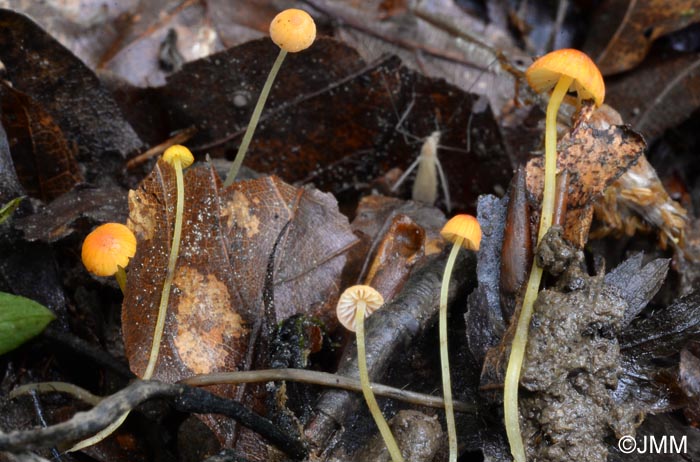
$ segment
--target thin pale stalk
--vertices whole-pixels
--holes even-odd
[[[515,462],[526,462],[525,450],[519,423],[518,388],[527,342],[529,327],[542,276],[542,270],[534,261],[532,266],[512,344],[504,384],[504,419],[512,456]],[[549,101],[546,114],[544,183],[541,215],[538,233],[538,244],[551,226],[554,210],[556,184],[557,142],[556,117],[560,106],[573,80],[569,77],[562,77],[555,87]]]
[[[358,364],[359,373],[362,390],[365,400],[379,430],[384,440],[393,462],[404,462],[404,459],[389,427],[379,407],[371,387],[366,361],[365,338],[364,332],[365,302],[359,302],[357,311],[355,317],[355,323],[357,342]]]
[[[176,158],[173,163],[176,175],[177,196],[176,201],[176,214],[173,237],[166,276],[163,286],[150,355],[148,364],[142,378],[146,381],[152,377],[157,361],[165,323],[170,292],[175,271],[175,266],[178,258],[182,226],[182,219],[184,208],[184,180],[180,160]],[[92,437],[84,440],[69,449],[70,453],[98,443],[110,435],[125,421],[130,412],[126,412],[107,427]]]
[[[176,211],[173,235],[166,277],[163,286],[153,338],[151,351],[148,364],[142,378],[146,380],[150,379],[154,372],[157,361],[166,319],[168,303],[175,272],[176,263],[178,258],[181,236],[184,207],[184,182],[181,164],[179,159],[175,159],[173,166],[176,174],[176,189],[177,193],[176,204]]]
[[[448,346],[447,325],[447,305],[449,286],[451,275],[457,256],[462,245],[463,238],[458,238],[453,245],[446,264],[441,286],[439,314],[439,341],[443,390],[443,397],[445,404],[445,412],[448,434],[449,456],[449,462],[457,462],[458,450],[455,419],[454,414],[454,408],[452,396]]]
[[[538,243],[551,226],[554,208],[556,184],[557,154],[556,148],[557,142],[557,130],[556,121],[559,108],[573,80],[571,77],[561,77],[554,90],[550,98],[546,112],[545,145],[544,186],[543,192],[541,217],[539,226],[538,237]]]
[[[266,101],[277,74],[287,53],[285,50],[281,49],[271,69],[267,79],[260,94],[256,105],[253,111],[252,115],[233,163],[225,179],[224,186],[227,187],[233,183],[243,162],[246,153],[259,120]]]
[[[530,321],[532,316],[534,302],[537,297],[542,275],[542,269],[534,263],[530,274],[515,334],[512,343],[504,384],[504,417],[506,430],[512,454],[515,462],[526,462],[525,451],[519,424],[518,393],[519,380],[525,352]]]
[[[120,266],[119,265],[117,271],[115,274],[115,278],[120,288],[123,295],[125,294],[126,286],[126,273],[124,268]]]

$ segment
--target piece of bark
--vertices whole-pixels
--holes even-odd
[[[424,257],[426,234],[423,228],[406,215],[399,214],[393,217],[389,228],[379,245],[364,283],[373,287],[383,296],[385,301],[390,301],[400,291],[414,266]]]
[[[603,277],[605,283],[618,288],[622,296],[627,301],[627,307],[621,324],[626,327],[647,305],[658,291],[665,280],[669,267],[670,260],[659,258],[642,265],[643,253],[640,252],[627,259]]]
[[[502,310],[502,298],[499,292],[499,267],[501,267],[501,246],[503,239],[506,217],[506,207],[507,199],[499,199],[494,196],[486,195],[479,198],[477,218],[481,226],[482,234],[480,249],[477,255],[477,276],[478,286],[468,298],[467,305],[469,310],[465,316],[466,326],[466,335],[470,350],[475,359],[481,364],[488,350],[499,342],[506,327]]]

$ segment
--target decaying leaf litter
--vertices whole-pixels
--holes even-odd
[[[61,379],[105,395],[123,388],[130,376],[113,362],[134,362],[147,343],[153,315],[136,307],[157,294],[170,234],[173,180],[155,158],[126,171],[125,161],[183,131],[200,162],[187,173],[187,215],[178,293],[172,299],[161,371],[167,383],[197,372],[293,367],[356,375],[352,342],[333,324],[334,298],[344,287],[373,278],[396,298],[367,321],[370,372],[376,381],[434,395],[439,388],[435,312],[445,245],[438,236],[448,204],[440,197],[435,207],[406,202],[411,188],[400,190],[401,199],[369,194],[391,194],[393,183],[418,155],[423,139],[438,129],[442,133],[438,156],[445,167],[453,209],[477,212],[485,232],[478,259],[464,255],[451,294],[450,352],[455,395],[463,407],[457,415],[462,457],[508,460],[498,402],[511,316],[499,280],[525,270],[510,256],[501,262],[501,240],[514,234],[509,216],[523,214],[525,223],[535,223],[538,209],[537,156],[531,161],[524,194],[506,194],[513,170],[540,148],[542,111],[523,84],[515,85],[522,60],[559,46],[604,46],[630,69],[607,80],[610,102],[647,140],[609,116],[582,112],[564,123],[559,162],[570,171],[563,235],[586,252],[557,243],[537,252],[553,273],[540,305],[559,301],[534,321],[554,329],[535,336],[532,345],[536,380],[522,379],[530,452],[543,460],[570,460],[581,447],[592,452],[586,459],[651,460],[617,453],[615,431],[687,435],[690,457],[695,450],[694,357],[698,307],[695,292],[697,169],[690,155],[698,142],[688,135],[698,124],[694,93],[696,19],[682,3],[663,11],[665,24],[644,35],[649,58],[627,49],[663,13],[653,1],[629,11],[619,2],[604,2],[597,14],[622,19],[614,28],[593,26],[586,36],[572,18],[583,17],[575,4],[558,16],[531,2],[510,9],[487,2],[488,21],[478,21],[479,8],[442,2],[355,7],[307,1],[334,34],[357,47],[365,58],[344,43],[321,38],[308,52],[288,58],[245,164],[263,176],[222,190],[217,169],[234,150],[276,49],[265,39],[238,46],[225,20],[206,21],[229,7],[212,2],[163,2],[161,17],[144,4],[120,16],[113,10],[87,18],[67,9],[61,21],[48,21],[38,5],[30,13],[89,64],[88,68],[32,22],[8,10],[0,14],[3,72],[2,203],[29,194],[3,228],[1,288],[49,306],[57,319],[41,337],[3,358],[3,431],[61,422],[86,406],[62,394],[8,400],[8,391],[22,383]],[[189,404],[175,403],[176,413],[154,402],[135,414],[114,437],[78,456],[101,460],[150,460],[155,451],[167,459],[202,460],[214,456],[224,442],[223,460],[312,460],[389,460],[380,442],[364,443],[376,433],[359,394],[281,380],[267,385],[222,385],[210,390],[266,416],[284,437],[279,441],[260,420],[245,420],[212,395],[188,393]],[[134,260],[124,304],[114,284],[87,276],[77,258],[82,238],[95,225],[128,217],[139,225],[144,250]],[[379,398],[387,417],[404,408],[391,424],[400,441],[410,441],[411,460],[447,460],[441,411]],[[555,366],[537,340],[549,344],[560,334],[553,318],[573,321],[563,347],[573,351]],[[65,31],[129,31],[118,39],[94,40],[87,55]],[[248,28],[241,42],[261,33],[275,8],[240,16]],[[658,172],[643,167],[644,182],[623,182],[621,176],[644,152]],[[592,411],[569,424],[554,416],[578,398]],[[620,354],[607,355],[604,370],[591,367],[590,345],[604,345]],[[445,17],[461,15],[479,34],[458,35]],[[93,69],[109,69],[143,88],[131,87]],[[575,151],[588,144],[606,171]],[[417,70],[378,52],[389,45]],[[684,414],[648,416],[640,428],[636,419],[642,412],[662,413],[682,409]],[[427,30],[441,34],[439,47],[432,36],[416,41]],[[600,202],[596,198],[614,181],[617,187]],[[211,46],[200,55],[189,54],[201,42]],[[454,85],[421,75],[439,73]],[[587,240],[590,219],[599,238]],[[679,232],[678,217],[687,212],[687,224]],[[187,415],[201,412],[208,427]],[[65,438],[63,450],[78,437]],[[624,145],[627,158],[615,156]],[[102,22],[116,28],[93,28]]]

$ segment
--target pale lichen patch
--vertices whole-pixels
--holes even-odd
[[[225,284],[211,274],[203,274],[192,268],[185,267],[179,269],[173,284],[182,292],[175,308],[177,323],[177,333],[173,342],[182,362],[195,373],[202,374],[225,369],[233,348],[228,343],[233,339],[240,339],[247,331],[241,316],[232,310],[229,293]]]
[[[228,229],[232,229],[234,224],[245,231],[246,237],[250,239],[257,235],[260,231],[260,221],[258,217],[250,212],[250,202],[246,196],[239,191],[235,191],[232,200],[225,204],[222,211],[222,215],[226,220]]]

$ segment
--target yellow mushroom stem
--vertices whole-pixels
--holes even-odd
[[[526,457],[519,422],[518,393],[519,381],[527,343],[529,327],[542,276],[542,269],[533,261],[512,344],[504,384],[504,417],[506,430],[511,449],[511,453],[515,462],[526,462]],[[546,115],[545,140],[545,165],[544,184],[541,215],[538,234],[538,244],[551,226],[554,208],[555,194],[557,152],[556,151],[557,139],[556,120],[559,108],[573,80],[571,77],[562,76],[555,87],[548,104]]]
[[[247,150],[249,146],[258,123],[264,106],[275,79],[287,53],[284,49],[281,49],[270,71],[262,89],[243,138],[233,162],[224,182],[224,188],[229,186],[234,182],[242,164]]]
[[[456,427],[454,413],[454,408],[451,389],[451,381],[449,361],[447,325],[447,304],[450,278],[458,254],[464,239],[459,236],[453,245],[446,264],[441,285],[439,313],[439,343],[441,363],[441,369],[443,388],[443,399],[445,403],[445,412],[448,434],[449,456],[449,462],[456,462],[458,454]]]
[[[117,267],[117,271],[115,274],[115,278],[121,290],[122,294],[125,294],[126,286],[126,273],[124,268],[120,266]]]
[[[148,364],[142,378],[146,381],[152,377],[158,357],[167,311],[168,302],[175,271],[175,265],[178,258],[182,226],[182,219],[184,207],[184,184],[181,160],[175,156],[172,163],[176,174],[176,214],[173,237],[166,276],[163,286],[150,355]],[[126,419],[130,412],[126,412],[108,426],[93,436],[81,441],[67,451],[74,452],[98,443],[114,432]]]
[[[154,372],[159,353],[166,317],[169,298],[177,260],[178,259],[181,237],[184,206],[184,183],[182,167],[180,158],[175,157],[172,164],[175,170],[176,176],[176,211],[173,235],[166,276],[163,286],[153,338],[151,351],[148,364],[142,378],[146,380],[150,379]]]
[[[567,92],[573,81],[572,77],[562,76],[555,87],[548,104],[546,114],[545,139],[545,151],[544,184],[541,216],[538,234],[538,243],[551,226],[554,209],[557,154],[557,130],[556,121],[559,108]]]
[[[400,450],[386,421],[382,414],[375,397],[370,384],[366,360],[364,325],[366,302],[361,299],[357,304],[357,311],[355,315],[355,325],[357,344],[358,366],[362,392],[371,414],[375,422],[386,445],[393,462],[403,462],[404,460]]]

